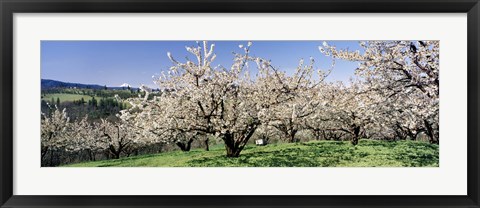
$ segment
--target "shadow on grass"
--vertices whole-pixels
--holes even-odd
[[[188,161],[186,166],[229,167],[349,167],[353,166],[370,167],[384,166],[385,167],[399,167],[397,166],[410,167],[438,166],[438,146],[424,143],[409,141],[393,142],[362,140],[359,145],[354,146],[346,142],[313,142],[290,144],[287,146],[278,146],[274,145],[262,147],[246,149],[239,158],[228,158],[223,155],[218,156],[196,158]]]

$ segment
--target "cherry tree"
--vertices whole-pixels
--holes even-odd
[[[438,133],[438,100],[429,98],[425,94],[418,91],[414,91],[404,96],[395,96],[388,98],[382,103],[377,106],[376,110],[381,116],[377,120],[384,125],[384,127],[395,133],[396,137],[403,139],[409,138],[415,140],[420,133],[425,133],[430,138],[435,138]],[[431,140],[432,144],[436,142]],[[377,132],[381,132],[378,129]]]
[[[271,115],[272,115],[271,121],[268,123],[273,126],[284,134],[284,138],[289,142],[293,142],[297,141],[295,136],[303,127],[304,129],[305,118],[314,113],[317,109],[320,104],[320,100],[315,98],[313,90],[305,90],[304,92],[297,94],[297,96],[291,100],[275,107],[271,109],[272,111]]]
[[[355,82],[351,81],[350,86],[346,86],[342,83],[335,84],[329,88],[330,90],[326,93],[324,95],[328,101],[326,110],[323,120],[328,120],[330,127],[326,130],[341,131],[350,136],[352,144],[356,145],[361,136],[365,135],[365,132],[368,126],[375,122],[375,117],[376,113],[375,108],[378,98],[368,93],[361,93],[363,90],[363,85],[359,82]]]
[[[90,122],[88,116],[86,116],[79,120],[72,122],[72,131],[69,138],[68,145],[64,147],[66,151],[70,152],[74,152],[87,151],[89,155],[90,160],[95,160],[95,153],[99,151],[104,150],[103,143],[100,136],[99,129],[96,129],[94,125]]]
[[[60,110],[55,104],[54,108],[50,107],[53,110],[50,115],[46,113],[41,112],[41,158],[44,159],[48,151],[52,151],[65,148],[67,146],[72,130],[72,126],[70,122],[70,118],[68,117],[66,109]]]
[[[335,46],[331,46],[325,41],[319,50],[326,55],[334,58],[360,62],[359,66],[356,70],[356,74],[363,79],[365,85],[369,87],[368,91],[374,91],[381,95],[386,101],[395,102],[400,106],[405,101],[407,97],[414,95],[423,101],[416,101],[415,111],[408,112],[414,114],[418,121],[414,123],[421,123],[423,131],[429,136],[431,143],[439,143],[438,132],[439,67],[439,41],[368,41],[359,43],[363,51],[349,51],[345,49],[338,50]],[[418,125],[405,125],[411,128],[418,128]],[[401,114],[406,111],[396,112]],[[404,123],[407,121],[402,121],[399,123]]]
[[[320,69],[315,72],[314,62],[315,63],[314,59],[310,58],[310,64],[304,64],[303,58],[300,62],[293,76],[282,76],[280,83],[287,86],[289,90],[280,96],[285,97],[283,102],[279,102],[276,106],[270,109],[270,119],[269,124],[273,126],[283,133],[287,142],[296,142],[295,134],[305,127],[306,118],[317,111],[323,101],[321,97],[319,96],[321,87],[324,80],[332,70],[323,73]],[[332,68],[335,66],[333,61]],[[315,77],[316,74],[319,77]]]
[[[335,107],[333,101],[336,95],[332,95],[333,90],[337,88],[336,84],[330,83],[321,83],[321,85],[317,86],[314,90],[317,95],[316,99],[319,99],[321,102],[316,107],[314,112],[306,116],[303,120],[303,128],[311,131],[316,140],[323,138],[327,140],[338,140],[345,134],[341,131],[338,131],[332,128],[338,124],[331,119],[332,115],[330,109]]]
[[[228,157],[238,157],[241,152],[257,128],[264,122],[272,120],[274,109],[279,105],[292,100],[306,87],[312,85],[309,79],[312,73],[313,67],[309,66],[304,67],[302,62],[293,77],[286,76],[284,72],[277,70],[268,60],[250,55],[251,42],[239,46],[245,53],[234,53],[233,63],[229,69],[222,66],[212,66],[216,56],[213,52],[215,46],[204,41],[193,47],[185,47],[195,58],[193,62],[187,57],[185,62],[177,61],[171,53],[167,54],[173,65],[167,72],[155,78],[155,82],[162,91],[160,96],[150,100],[130,100],[141,113],[133,113],[124,111],[122,117],[127,120],[132,118],[136,126],[155,127],[154,130],[162,132],[162,136],[173,137],[180,135],[189,142],[191,137],[197,135],[213,135],[221,138],[224,142]],[[257,73],[252,77],[250,73],[250,63],[255,64]]]
[[[174,100],[175,106],[168,110],[170,122],[175,130],[195,131],[213,135],[220,137],[224,141],[227,152],[227,156],[232,157],[238,156],[260,123],[257,117],[256,104],[255,99],[250,92],[254,87],[247,74],[242,73],[248,58],[248,51],[251,44],[245,47],[246,55],[235,54],[234,59],[234,63],[230,69],[225,68],[221,66],[214,67],[210,66],[217,56],[213,53],[214,45],[207,46],[207,42],[203,42],[203,48],[200,44],[196,47],[187,47],[185,49],[196,57],[196,62],[188,60],[184,63],[176,61],[170,53],[168,55],[174,65],[170,69],[167,75],[158,78],[156,81],[160,88],[169,92],[164,94],[161,99],[165,97],[169,97],[170,101]]]
[[[131,98],[127,100],[132,107],[128,109],[122,110],[118,116],[122,121],[136,129],[139,133],[145,137],[148,137],[151,143],[175,144],[183,151],[189,151],[191,147],[192,142],[201,136],[201,132],[195,131],[190,128],[192,125],[184,118],[182,113],[186,110],[185,102],[166,90],[158,97],[156,96],[149,100],[147,95],[143,98]]]
[[[273,138],[280,138],[280,137],[282,133],[277,130],[276,128],[271,125],[270,125],[267,123],[261,123],[263,124],[259,127],[257,129],[255,133],[258,137],[257,138],[263,140],[264,144],[265,145],[271,142]]]

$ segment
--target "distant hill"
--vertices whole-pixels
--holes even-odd
[[[103,89],[104,87],[105,86],[94,84],[90,84],[72,83],[59,81],[55,80],[45,79],[41,79],[41,88],[42,90],[58,88],[75,88],[94,89]],[[128,87],[107,87],[107,89],[123,89]],[[132,87],[132,89],[138,89],[133,87]]]

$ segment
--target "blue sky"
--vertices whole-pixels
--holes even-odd
[[[144,84],[153,87],[152,76],[160,74],[162,70],[166,70],[172,65],[166,54],[170,51],[177,60],[182,61],[189,53],[185,50],[185,46],[196,46],[196,41],[41,41],[41,78],[59,80],[59,81],[112,86],[119,86],[125,82],[135,87]],[[308,61],[311,56],[316,59],[316,67],[327,70],[331,64],[331,58],[325,56],[319,52],[318,47],[324,41],[252,41],[251,55],[270,59],[275,67],[288,73],[293,73],[301,57]],[[229,68],[233,58],[232,52],[243,52],[237,45],[241,44],[246,45],[248,41],[208,41],[215,44],[215,52],[217,56],[215,65],[219,64]],[[337,59],[335,68],[326,81],[348,81],[349,77],[353,75],[358,63],[338,60]],[[330,45],[334,45],[338,48],[348,48],[352,50],[360,49],[358,41],[327,41]],[[255,64],[251,63],[252,69]]]

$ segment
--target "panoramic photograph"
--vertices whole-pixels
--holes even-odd
[[[41,41],[41,156],[41,167],[308,167],[439,167],[439,68],[440,42],[433,40],[350,40],[346,41],[332,40],[277,40],[139,41],[54,41]]]

